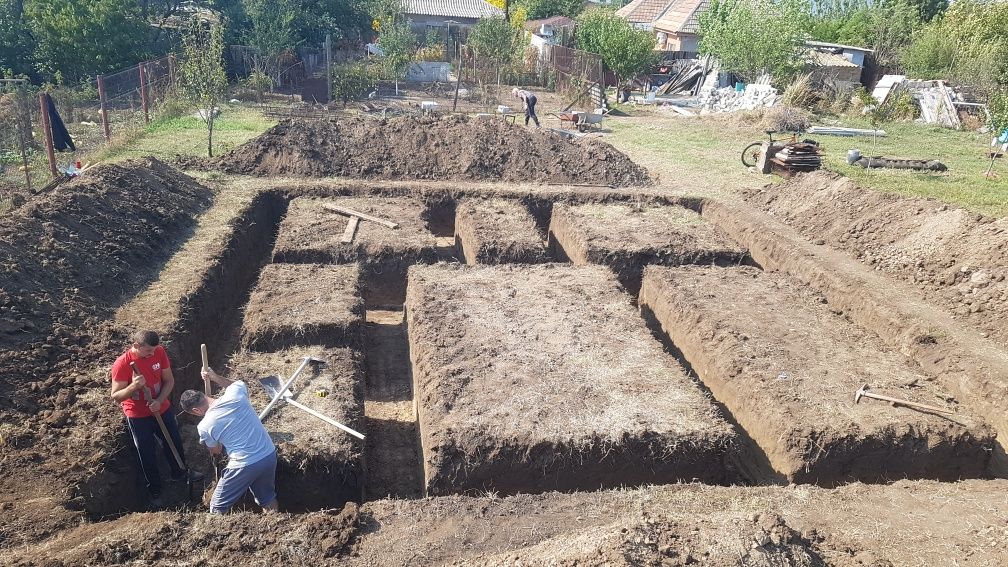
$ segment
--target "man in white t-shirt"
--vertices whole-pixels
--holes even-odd
[[[202,376],[205,381],[212,381],[225,388],[218,398],[210,397],[199,391],[188,390],[180,397],[180,406],[188,413],[202,417],[197,427],[201,443],[205,445],[214,456],[226,450],[230,459],[216,487],[210,503],[210,512],[222,514],[228,512],[247,490],[251,491],[257,503],[267,512],[277,511],[278,505],[275,489],[275,475],[277,460],[275,447],[249,400],[247,385],[241,381],[232,381],[217,374],[211,369],[203,369]]]

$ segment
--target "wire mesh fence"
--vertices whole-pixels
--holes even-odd
[[[0,129],[0,212],[27,196],[43,189],[55,178],[59,178],[75,167],[94,161],[113,144],[129,140],[143,130],[146,125],[164,114],[175,88],[175,64],[173,56],[169,56],[98,77],[77,87],[56,86],[38,87],[20,79],[0,81],[0,123],[15,127]],[[44,131],[42,116],[43,93],[47,93],[53,101],[57,115],[48,117],[53,121],[57,118],[64,124],[73,142],[73,149],[54,153],[56,175],[48,161],[45,143],[48,136]]]

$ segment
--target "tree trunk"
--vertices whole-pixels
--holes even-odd
[[[213,112],[212,105],[208,112],[208,116],[209,116],[207,124],[208,126],[208,157],[211,158],[213,157],[212,148],[212,138],[214,121]]]

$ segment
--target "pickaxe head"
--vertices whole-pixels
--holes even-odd
[[[860,389],[855,392],[854,399],[855,403],[858,403],[860,400],[868,390],[870,388],[866,382]]]

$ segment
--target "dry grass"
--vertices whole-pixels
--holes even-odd
[[[349,427],[359,430],[364,407],[360,388],[362,379],[359,355],[350,349],[335,349],[318,346],[293,347],[275,353],[255,353],[241,350],[232,357],[230,378],[246,381],[254,407],[264,408],[270,399],[257,380],[272,375],[280,377],[281,383],[286,382],[307,355],[327,361],[317,371],[309,364],[290,388],[295,400]],[[354,466],[363,451],[363,442],[299,409],[281,402],[264,422],[285,461],[294,468]],[[317,392],[326,392],[325,396],[318,396]]]
[[[704,220],[698,213],[680,206],[631,205],[615,204],[587,204],[574,206],[556,204],[553,211],[555,228],[559,229],[561,224],[569,225],[569,234],[576,235],[581,242],[564,244],[580,249],[582,245],[587,252],[596,251],[607,254],[616,251],[636,252],[648,250],[665,250],[675,247],[678,257],[687,258],[693,257],[702,252],[713,251],[719,255],[728,254],[742,257],[744,250],[732,242],[718,229]]]
[[[435,369],[424,379],[431,380],[431,390],[416,393],[420,396],[435,394],[458,429],[483,430],[496,439],[543,439],[578,445],[597,439],[617,445],[626,435],[636,436],[651,432],[666,436],[671,445],[680,437],[722,437],[730,432],[710,403],[652,338],[609,270],[595,266],[573,268],[547,264],[541,268],[504,267],[490,268],[413,267],[407,308],[418,314],[416,321],[428,321],[430,317],[443,318],[443,325],[456,329],[463,348],[455,357],[453,367],[468,368],[463,385],[438,379],[442,369]],[[416,344],[423,349],[432,329],[418,328]],[[442,299],[432,306],[434,295]]]
[[[270,344],[273,340],[321,333],[333,334],[330,340],[348,339],[353,327],[363,320],[363,303],[359,288],[359,270],[356,264],[340,265],[297,264],[270,264],[264,268],[245,308],[242,330],[244,343],[258,350],[257,343]]]
[[[779,515],[790,528],[809,537],[810,550],[832,565],[847,565],[854,556],[875,564],[912,565],[942,565],[957,557],[959,565],[987,566],[1004,564],[1008,557],[1008,487],[1004,481],[947,483],[900,481],[893,485],[850,485],[832,491],[808,486],[785,487],[715,487],[693,484],[569,494],[518,495],[502,498],[441,497],[422,501],[382,501],[366,504],[363,513],[382,528],[359,541],[359,558],[350,560],[350,565],[375,565],[371,557],[380,555],[385,565],[402,564],[419,555],[429,563],[467,565],[549,564],[558,557],[594,564],[615,563],[621,551],[639,551],[639,545],[631,545],[635,536],[671,534],[691,543],[695,559],[707,565],[758,565],[759,556],[740,562],[738,558],[753,550],[751,539],[759,535],[761,522]],[[782,560],[774,565],[795,565]]]
[[[214,204],[197,219],[197,226],[193,235],[186,243],[165,265],[157,280],[144,291],[117,311],[116,321],[125,328],[146,328],[165,329],[181,319],[189,297],[201,284],[210,268],[219,262],[219,256],[236,228],[235,224],[246,215],[260,189],[239,181],[234,181],[224,184],[214,184],[215,194]]]

